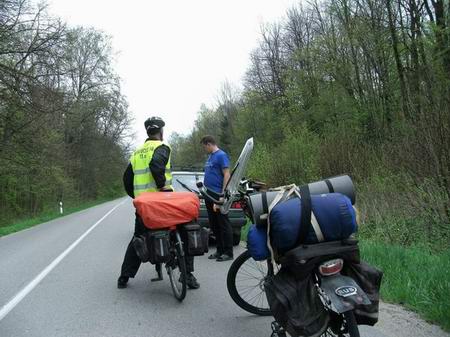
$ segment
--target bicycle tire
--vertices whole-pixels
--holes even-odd
[[[342,317],[341,324],[344,324],[341,328],[342,331],[338,332],[334,332],[332,331],[334,330],[329,327],[320,337],[360,337],[359,329],[354,315],[353,311],[350,311],[343,313],[341,317]]]
[[[271,316],[272,314],[269,307],[259,307],[252,304],[247,301],[242,297],[237,288],[236,283],[236,278],[240,269],[246,262],[250,260],[256,263],[252,258],[248,250],[246,250],[234,260],[228,272],[227,277],[227,288],[230,295],[234,302],[240,307],[244,310],[253,314],[264,316]],[[263,287],[264,279],[268,276],[267,274],[258,280],[260,281],[257,286],[261,289],[261,296],[265,297],[265,293]]]
[[[358,327],[353,311],[348,311],[343,314],[346,322],[346,326],[348,330],[348,333],[349,337],[360,337],[360,335]]]
[[[187,273],[185,260],[184,253],[182,247],[182,243],[179,235],[175,235],[175,239],[172,241],[171,254],[172,254],[171,261],[166,265],[173,293],[176,299],[181,302],[183,301],[186,295],[187,287]],[[174,275],[174,270],[178,268],[180,272],[179,276]],[[181,288],[178,287],[177,284],[181,284]],[[178,234],[177,232],[174,234]]]

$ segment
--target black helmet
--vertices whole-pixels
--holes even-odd
[[[155,116],[147,119],[144,124],[147,132],[152,131],[157,131],[163,127],[165,126],[165,122],[159,117]]]

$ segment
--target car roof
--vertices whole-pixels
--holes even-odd
[[[177,175],[204,175],[204,172],[198,171],[172,171],[172,175],[176,174]]]

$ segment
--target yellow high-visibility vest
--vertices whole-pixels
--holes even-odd
[[[158,190],[156,183],[150,170],[149,165],[153,157],[155,149],[165,143],[158,140],[148,140],[139,148],[134,152],[130,159],[134,175],[134,193],[135,197],[144,192],[157,192]],[[172,178],[170,160],[170,156],[165,171],[166,182],[164,188],[167,189],[172,189]]]

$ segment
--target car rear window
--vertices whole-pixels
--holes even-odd
[[[173,173],[172,175],[173,177],[172,182],[173,188],[174,186],[175,191],[179,192],[186,191],[186,190],[180,183],[180,181],[184,184],[189,188],[193,190],[198,190],[198,189],[196,185],[197,181],[199,181],[203,182],[204,175],[202,174],[194,174],[196,173],[188,174],[181,174]]]

